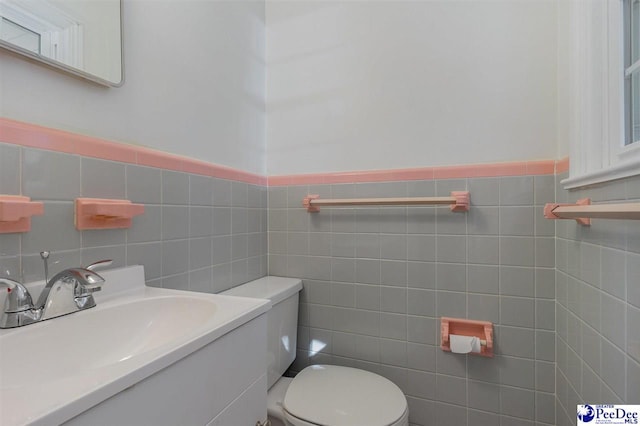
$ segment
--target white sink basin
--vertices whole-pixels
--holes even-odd
[[[4,426],[30,424],[55,424],[63,422],[158,371],[267,311],[270,307],[269,301],[144,287],[143,267],[131,267],[102,273],[107,281],[104,287],[104,294],[96,293],[97,306],[91,309],[20,328],[0,331],[0,424]]]

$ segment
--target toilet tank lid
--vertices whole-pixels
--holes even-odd
[[[397,385],[382,376],[362,370],[348,367],[325,365],[315,365],[303,369],[293,380],[287,390],[282,407],[293,416],[311,423],[320,425],[343,426],[363,425],[374,426],[387,426],[396,423],[404,414],[407,409],[406,398]]]
[[[266,299],[271,300],[273,306],[299,292],[302,288],[302,281],[297,278],[292,278],[272,276],[267,276],[238,286],[221,293],[225,295]]]

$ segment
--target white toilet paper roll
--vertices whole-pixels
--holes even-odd
[[[453,353],[461,353],[463,354],[473,352],[477,353],[481,352],[481,343],[479,338],[474,336],[470,336],[450,335],[450,348]]]

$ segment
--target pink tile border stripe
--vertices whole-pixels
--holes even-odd
[[[216,164],[155,150],[149,148],[105,140],[4,118],[0,118],[0,142],[108,160],[214,177],[260,185],[276,186],[316,184],[404,181],[482,177],[516,176],[529,175],[547,175],[569,171],[569,159],[529,161],[401,169],[289,175],[267,177]]]
[[[563,173],[569,171],[569,167],[570,163],[569,161],[569,157],[565,157],[565,158],[558,160],[557,160],[556,164],[555,173],[558,174]]]
[[[95,158],[196,174],[227,179],[260,185],[267,185],[267,177],[190,158],[142,147],[100,139],[4,118],[0,118],[0,142],[47,150],[79,155]]]
[[[551,160],[511,162],[503,163],[448,166],[425,168],[352,172],[326,173],[277,176],[269,176],[268,181],[268,186],[278,186],[312,184],[324,184],[397,181],[419,180],[450,179],[459,178],[490,177],[535,175],[553,175],[556,171],[558,163],[562,162],[568,164],[568,159],[559,161]]]

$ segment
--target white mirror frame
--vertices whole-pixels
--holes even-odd
[[[123,0],[120,0],[120,45],[121,67],[121,78],[119,82],[112,82],[97,76],[78,69],[36,53],[35,53],[0,39],[0,47],[26,57],[27,59],[41,63],[56,69],[64,71],[74,75],[108,87],[121,87],[124,83],[125,78],[124,51],[123,24]]]

